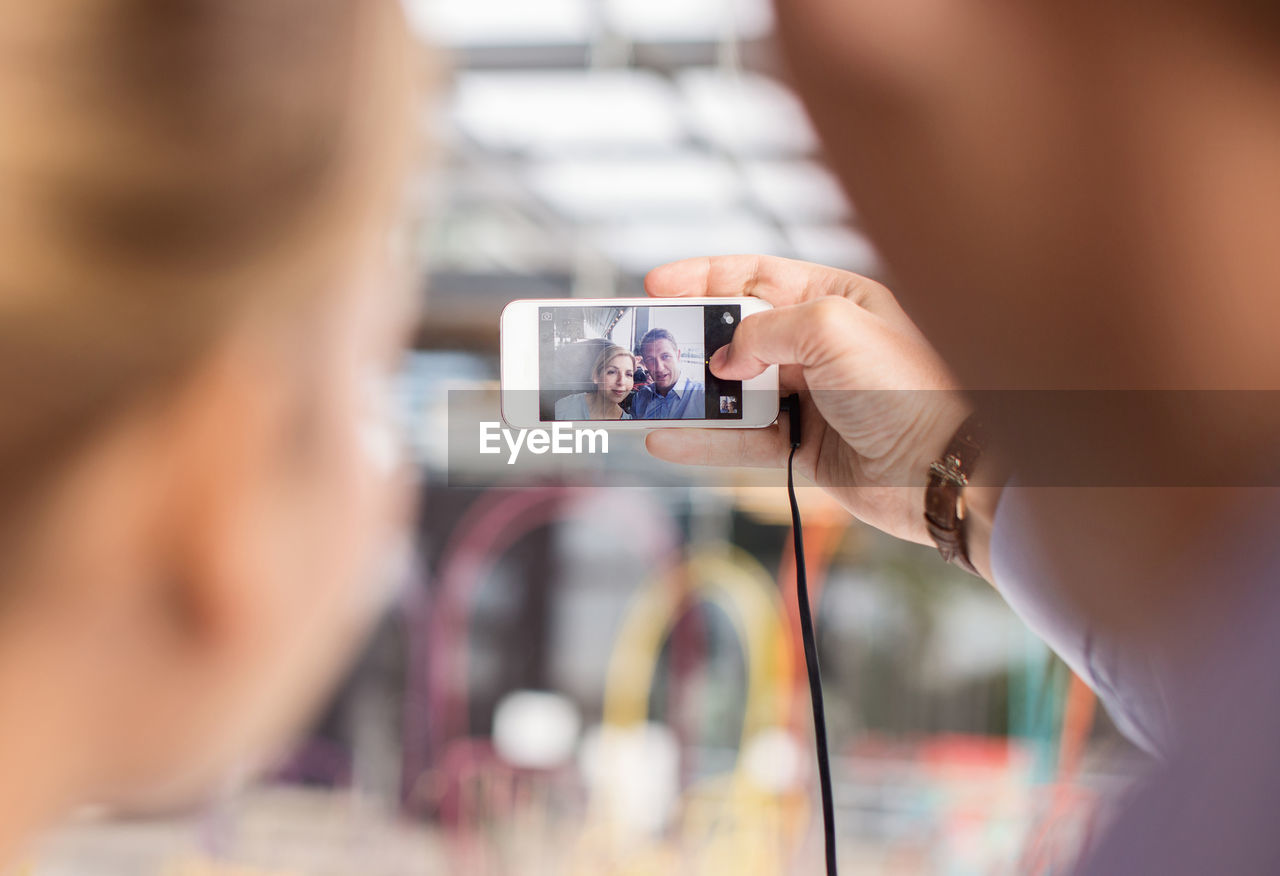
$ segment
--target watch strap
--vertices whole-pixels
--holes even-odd
[[[925,518],[926,526],[943,559],[978,575],[969,557],[967,538],[967,525],[963,492],[982,453],[983,435],[976,414],[971,414],[961,425],[939,459],[931,464],[925,495]]]

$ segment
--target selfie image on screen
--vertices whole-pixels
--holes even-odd
[[[708,373],[705,363],[713,351],[729,341],[740,317],[739,306],[678,305],[655,307],[614,306],[544,307],[539,312],[539,363],[540,415],[543,420],[575,421],[600,420],[741,419],[741,381],[720,381]]]

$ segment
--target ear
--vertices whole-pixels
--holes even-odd
[[[161,523],[159,557],[166,575],[162,598],[176,631],[192,648],[207,649],[206,656],[217,659],[221,650],[234,650],[240,641],[253,636],[253,626],[273,588],[261,586],[261,569],[270,565],[261,554],[269,548],[263,536],[281,463],[288,456],[284,445],[291,437],[289,416],[293,408],[280,362],[251,337],[234,336],[213,352],[161,411],[168,445],[165,494],[165,518]]]
[[[244,533],[255,497],[269,486],[273,455],[277,457],[285,423],[284,384],[278,367],[274,368],[238,337],[205,356],[186,376],[96,426],[92,436],[49,485],[19,559],[39,586],[21,589],[34,611],[54,610],[60,626],[96,618],[91,635],[137,627],[139,610],[160,619],[177,632],[204,640],[229,634],[244,596],[232,582],[244,581]]]
[[[166,782],[192,768],[224,732],[235,680],[262,663],[254,660],[271,629],[264,624],[288,615],[278,588],[263,586],[262,558],[271,528],[261,524],[270,509],[290,431],[288,370],[269,360],[267,345],[247,344],[237,337],[202,358],[193,370],[151,401],[139,403],[103,424],[48,489],[23,568],[31,583],[18,590],[0,641],[23,656],[23,665],[37,666],[45,718],[71,734],[55,742],[65,747],[65,761],[78,763],[80,791],[101,800]]]

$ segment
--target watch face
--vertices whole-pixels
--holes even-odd
[[[974,574],[978,574],[968,555],[964,488],[969,484],[969,476],[980,455],[981,449],[978,438],[980,427],[972,414],[958,429],[942,458],[930,464],[930,477],[925,496],[925,517],[928,530],[944,560],[958,565]]]

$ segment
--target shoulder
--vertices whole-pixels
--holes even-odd
[[[580,419],[584,417],[578,412],[586,412],[586,393],[578,393],[558,399],[555,405],[555,414],[558,419]]]

